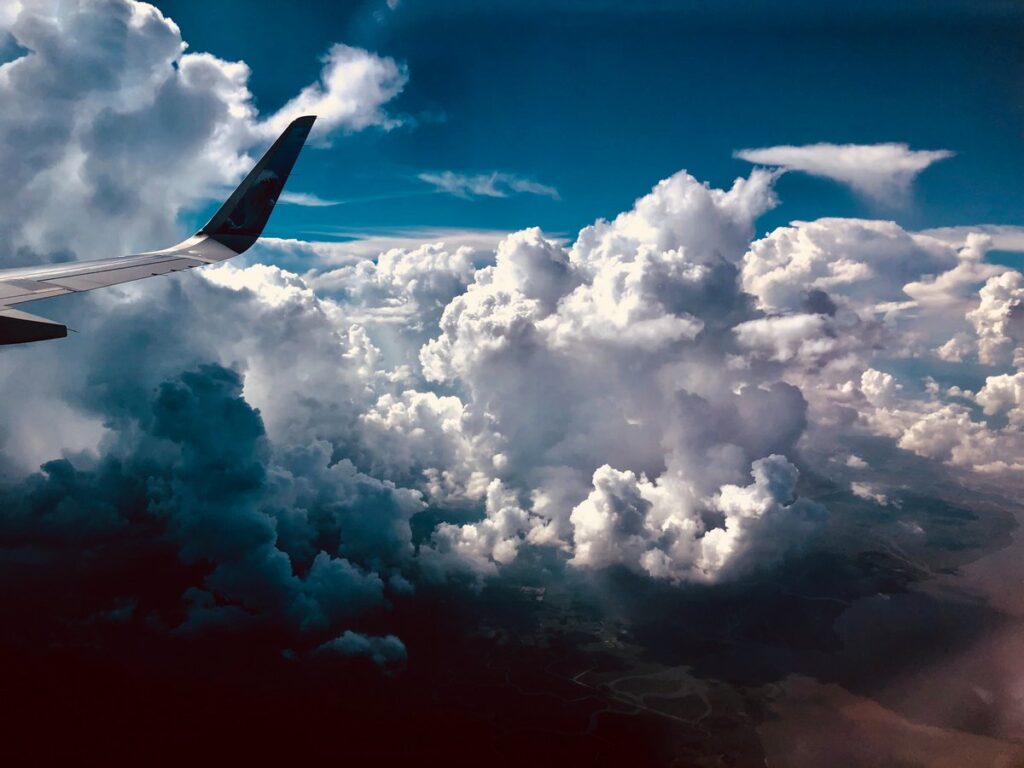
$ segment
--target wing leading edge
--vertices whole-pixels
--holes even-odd
[[[243,252],[253,245],[262,233],[315,120],[315,116],[304,116],[291,123],[207,224],[193,237],[166,249],[117,258],[0,270],[0,346],[65,337],[68,330],[65,325],[10,308],[21,303],[109,286],[198,267],[228,259]]]

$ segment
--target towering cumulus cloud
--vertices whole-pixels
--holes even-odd
[[[706,584],[745,578],[813,546],[830,513],[806,491],[814,460],[833,459],[860,497],[888,504],[894,490],[871,483],[871,454],[850,455],[849,437],[879,435],[912,453],[999,481],[1024,468],[1021,378],[1024,290],[1020,274],[987,261],[993,240],[983,232],[954,239],[905,230],[893,222],[831,218],[782,226],[755,240],[757,218],[776,205],[775,172],[759,169],[718,190],[682,171],[658,183],[619,216],[587,226],[568,244],[532,228],[506,235],[496,247],[437,242],[388,248],[374,258],[297,240],[264,242],[254,251],[266,262],[303,252],[311,269],[303,276],[269,264],[222,267],[85,297],[63,305],[79,335],[62,343],[4,350],[0,439],[5,538],[47,549],[88,542],[114,559],[141,536],[185,565],[175,611],[158,611],[157,624],[182,635],[250,625],[283,627],[318,655],[363,655],[392,670],[405,662],[404,643],[385,630],[387,608],[429,583],[493,579],[530,552],[578,575],[615,568],[669,584]],[[182,233],[179,213],[243,171],[248,153],[296,111],[317,110],[325,144],[345,131],[392,127],[386,104],[405,86],[406,70],[392,60],[338,44],[326,52],[322,76],[273,115],[260,115],[247,88],[248,67],[185,50],[178,28],[151,6],[122,0],[80,4],[29,4],[0,18],[25,54],[0,66],[0,168],[19,193],[1,213],[4,263],[126,252]],[[901,187],[929,161],[894,151],[895,177],[847,176],[869,193]],[[824,173],[843,158],[820,152],[751,158]],[[944,367],[948,381],[908,374],[910,360]]]

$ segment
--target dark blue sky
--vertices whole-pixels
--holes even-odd
[[[922,173],[912,202],[893,210],[868,205],[834,182],[791,174],[778,185],[783,205],[763,219],[762,227],[830,214],[892,217],[909,228],[982,222],[1024,224],[1024,47],[1024,5],[1001,3],[859,4],[857,11],[825,9],[809,3],[639,3],[624,11],[609,3],[554,2],[443,3],[403,0],[392,12],[384,2],[253,3],[247,0],[222,0],[215,4],[168,0],[160,7],[178,22],[192,50],[247,61],[253,69],[251,85],[261,109],[269,113],[317,77],[320,55],[335,41],[360,46],[407,64],[410,80],[389,111],[408,118],[408,125],[389,133],[376,130],[338,139],[332,149],[307,154],[294,187],[332,199],[379,198],[322,209],[289,208],[274,221],[275,234],[316,238],[326,231],[418,226],[504,228],[539,225],[551,233],[571,233],[600,216],[613,216],[660,179],[682,168],[719,187],[750,169],[731,155],[735,149],[778,144],[908,142],[913,149],[951,149],[958,154]],[[417,173],[448,170],[465,173],[504,171],[555,186],[561,200],[528,195],[469,200],[429,193]]]

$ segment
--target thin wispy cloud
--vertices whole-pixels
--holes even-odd
[[[504,198],[514,194],[529,194],[559,199],[559,193],[554,187],[508,173],[499,172],[471,175],[461,174],[449,171],[438,173],[420,173],[418,179],[435,187],[436,191],[467,199],[478,197]]]
[[[433,194],[434,190],[418,188],[419,189],[400,190],[378,194],[373,194],[342,198],[323,198],[315,194],[282,192],[278,202],[305,207],[330,207],[346,205],[354,205],[423,196]],[[229,194],[230,190],[225,188],[222,192],[212,195],[213,198]]]
[[[761,165],[775,166],[787,171],[799,171],[815,176],[828,178],[850,186],[856,192],[877,202],[894,205],[905,199],[915,178],[935,162],[952,157],[954,152],[947,150],[912,150],[906,143],[852,144],[819,143],[799,146],[785,145],[735,151],[734,157]]]
[[[276,262],[282,257],[300,257],[311,267],[329,268],[369,259],[374,260],[381,254],[394,249],[412,250],[424,244],[442,243],[453,250],[464,247],[477,251],[493,251],[509,232],[504,230],[435,227],[431,228],[397,228],[385,230],[347,230],[310,232],[304,233],[312,238],[318,235],[326,239],[306,239],[262,237],[258,246],[265,260]]]
[[[284,191],[280,197],[280,202],[305,207],[331,207],[339,204],[343,201],[325,199],[310,193],[292,192]]]
[[[974,225],[951,226],[923,230],[921,234],[928,235],[958,246],[963,245],[971,234],[983,235],[991,240],[991,246],[993,250],[1024,252],[1024,227],[1013,225],[978,224]]]

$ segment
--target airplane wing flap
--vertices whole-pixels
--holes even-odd
[[[15,280],[0,282],[0,304],[9,303],[5,300],[25,295],[30,295],[41,292],[51,291],[53,286],[36,281],[28,280]]]

